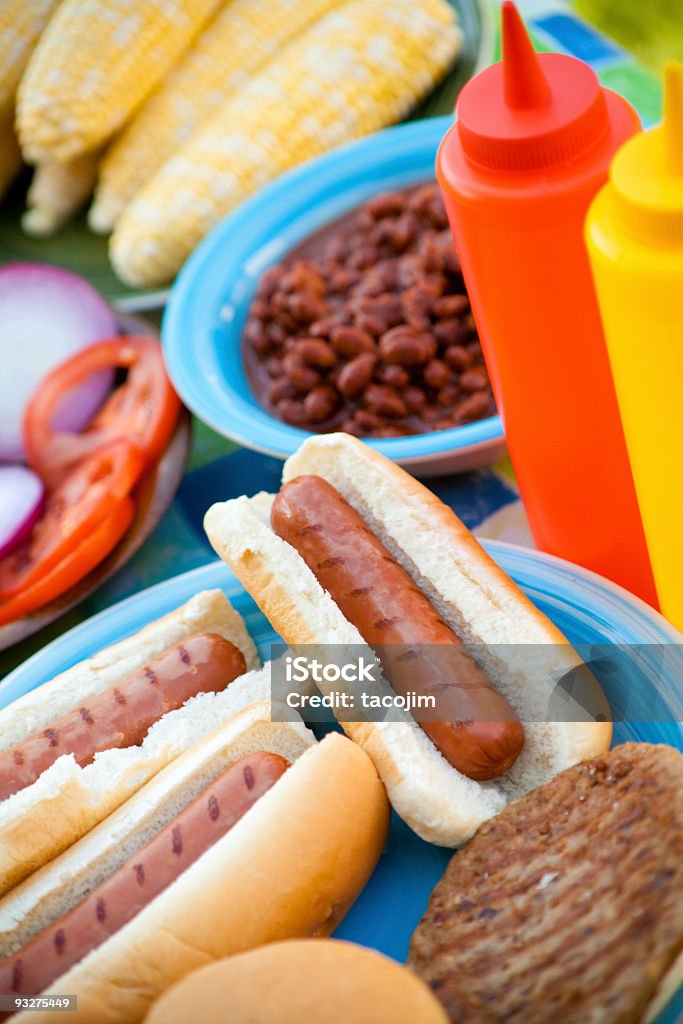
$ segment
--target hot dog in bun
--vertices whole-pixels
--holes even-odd
[[[214,547],[246,587],[287,644],[399,646],[415,666],[412,678],[419,689],[437,671],[436,689],[447,690],[451,681],[434,668],[436,654],[448,647],[457,658],[459,684],[454,696],[456,714],[443,721],[418,723],[407,711],[396,711],[384,721],[353,721],[338,714],[346,733],[371,755],[397,811],[423,839],[442,845],[459,845],[509,801],[583,759],[607,750],[612,726],[567,703],[563,721],[546,721],[543,712],[551,701],[558,678],[583,666],[580,658],[557,629],[541,614],[484,551],[460,520],[427,489],[387,459],[347,434],[331,434],[307,439],[284,466],[283,486],[278,496],[242,497],[210,507],[204,525]],[[333,688],[323,681],[318,685],[327,693]]]
[[[266,942],[298,936],[327,935],[337,926],[373,871],[387,837],[390,805],[370,759],[354,743],[335,733],[318,743],[303,723],[273,721],[273,707],[266,701],[247,706],[169,765],[88,835],[11,892],[0,904],[0,992],[16,995],[76,993],[78,1022],[131,1024],[142,1019],[153,1000],[189,971]],[[52,1012],[27,1010],[17,1018],[23,1023],[53,1020]]]
[[[220,591],[207,591],[130,637],[80,663],[0,710],[0,895],[79,838],[126,799],[171,760],[244,704],[270,696],[267,680],[255,684],[248,671],[257,667],[259,658],[243,622]]]

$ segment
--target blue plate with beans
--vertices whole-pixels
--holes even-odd
[[[442,211],[435,210],[434,165],[437,148],[451,120],[442,116],[397,126],[336,150],[285,175],[243,204],[207,237],[187,263],[173,288],[161,330],[168,370],[183,401],[213,429],[245,447],[285,459],[309,432],[346,429],[411,471],[424,476],[471,469],[491,463],[504,453],[503,429],[493,401],[457,259]],[[336,236],[324,234],[334,224]]]

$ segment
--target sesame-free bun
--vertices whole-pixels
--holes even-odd
[[[175,757],[242,706],[269,696],[269,680],[253,670],[231,684],[224,692],[202,694],[154,724],[140,745],[97,753],[93,762],[81,767],[72,755],[62,755],[33,783],[0,803],[0,896],[71,845],[114,810]],[[106,648],[27,693],[0,711],[0,751],[5,751],[103,691],[113,687],[132,672],[154,660],[167,649],[197,633],[215,633],[241,649],[248,669],[255,670],[259,663],[257,651],[243,621],[220,590],[202,591],[183,605],[116,644]]]
[[[21,906],[12,893],[0,906],[0,919],[15,920],[17,933],[32,913],[31,931],[43,927],[93,889],[106,863],[105,875],[149,837],[149,829],[171,806],[175,814],[196,795],[196,785],[248,750],[269,749],[296,756],[294,763],[234,826],[123,927],[48,987],[43,994],[77,993],[79,1024],[136,1024],[144,1018],[154,1000],[191,971],[262,944],[295,937],[326,936],[336,928],[369,879],[387,840],[390,807],[372,762],[360,748],[336,732],[318,742],[302,723],[271,722],[269,704],[244,708],[236,716],[166,768],[114,815],[48,867],[37,885],[30,878],[23,887]],[[21,1024],[63,1024],[59,1010],[27,1010],[20,1015]],[[188,1019],[203,1020],[198,1012]]]
[[[382,722],[341,722],[345,731],[371,755],[397,812],[424,840],[440,845],[456,847],[471,837],[479,826],[514,798],[524,794],[573,764],[608,750],[611,738],[611,722],[588,720],[587,711],[567,698],[562,721],[544,721],[559,678],[582,665],[581,659],[558,629],[540,612],[483,549],[458,517],[425,487],[391,461],[349,435],[339,433],[309,437],[284,465],[283,482],[308,474],[323,477],[349,502],[462,640],[469,646],[499,692],[508,700],[524,726],[526,744],[511,770],[491,782],[479,783],[453,769],[408,712],[395,710]],[[261,494],[253,498],[241,497],[211,506],[206,515],[205,528],[212,545],[244,585],[287,644],[365,645],[360,632],[346,618],[295,549],[275,534],[269,524],[273,496]],[[320,688],[328,692],[335,686],[321,681]]]
[[[318,939],[303,939],[274,943],[211,965],[193,973],[171,988],[154,1006],[144,1024],[185,1024],[193,1019],[206,1024],[447,1024],[448,1017],[426,985],[407,969],[379,953],[345,941]]]

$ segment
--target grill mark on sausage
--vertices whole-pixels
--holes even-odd
[[[58,744],[58,735],[57,730],[52,728],[48,728],[43,731],[43,735],[47,738],[49,742],[49,746],[55,748]]]
[[[335,557],[331,557],[320,562],[318,566],[318,570],[323,569],[332,568],[336,566],[343,566],[345,563],[345,559],[341,556],[337,556]]]
[[[23,980],[23,963],[20,959],[15,962],[12,971],[12,992],[20,992]]]
[[[216,821],[219,817],[220,813],[220,809],[217,798],[214,796],[210,796],[208,803],[208,812],[209,816],[212,821]]]
[[[145,872],[143,863],[139,863],[134,865],[134,870],[137,884],[141,886],[145,883]]]
[[[354,598],[359,597],[366,596],[371,593],[371,588],[368,586],[361,587],[355,588],[349,592],[348,596]]]
[[[80,707],[79,712],[80,716],[85,723],[89,725],[95,725],[94,720],[90,712],[87,707]]]
[[[303,527],[297,531],[297,536],[304,537],[313,534],[322,532],[324,528],[324,523],[317,523]]]
[[[22,751],[17,748],[13,753],[13,758],[14,764],[18,767],[22,767],[25,763],[25,757]]]
[[[118,689],[114,689],[113,693],[114,699],[116,703],[122,706],[126,704],[127,700],[124,694]]]
[[[396,662],[402,662],[418,660],[423,656],[419,650],[413,649],[409,649],[396,656]]]
[[[394,617],[381,619],[374,623],[373,622],[373,627],[380,630],[389,629],[393,627],[397,623],[401,621],[400,617]]]
[[[252,789],[254,785],[254,776],[251,767],[248,765],[244,767],[243,772],[244,779],[248,790]]]
[[[144,673],[145,677],[151,685],[158,685],[158,678],[156,672],[149,666],[144,667]]]
[[[106,908],[106,904],[103,898],[98,898],[96,902],[96,917],[99,922],[105,922],[107,915]]]
[[[189,665],[191,661],[190,655],[185,647],[181,645],[178,648],[178,653],[181,660],[184,664]]]
[[[172,852],[176,855],[181,856],[183,849],[182,832],[180,826],[175,826],[172,830]]]
[[[60,928],[55,934],[54,941],[55,950],[58,955],[62,955],[64,953],[66,946],[66,936],[64,930]]]

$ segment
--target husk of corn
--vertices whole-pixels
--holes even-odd
[[[25,158],[31,163],[51,161],[66,162],[98,147],[118,129],[165,75],[179,55],[187,48],[218,5],[218,0],[62,0],[39,40],[19,85],[17,96],[18,135]]]
[[[109,233],[126,204],[173,152],[190,138],[194,131],[267,60],[277,55],[283,45],[336,5],[337,0],[229,0],[212,19],[127,126],[111,144],[102,162],[94,202],[89,214],[89,225],[97,233]]]
[[[65,164],[52,161],[37,165],[26,197],[27,209],[22,217],[22,228],[29,235],[47,237],[55,233],[75,215],[91,195],[97,175],[99,152],[85,154]]]
[[[121,216],[110,243],[111,262],[121,279],[134,286],[153,286],[170,280],[197,243],[232,209],[258,188],[297,164],[335,146],[402,119],[446,71],[460,48],[461,34],[452,8],[443,0],[350,0],[299,36],[217,112],[195,136],[171,158],[138,194]]]

